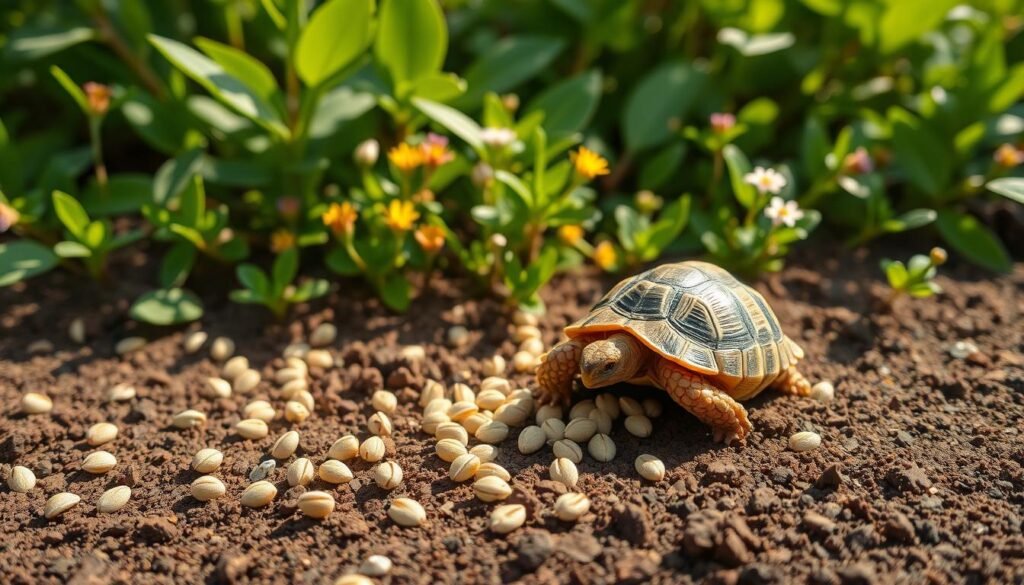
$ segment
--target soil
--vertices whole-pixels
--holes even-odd
[[[511,501],[527,505],[527,525],[504,537],[486,529],[491,505],[475,500],[469,485],[452,483],[429,438],[419,431],[416,398],[425,378],[479,383],[483,357],[514,354],[507,311],[493,301],[464,299],[465,281],[440,279],[405,317],[391,314],[357,288],[341,285],[327,299],[301,310],[288,325],[270,325],[260,309],[226,304],[208,306],[203,328],[212,335],[228,335],[269,379],[285,346],[325,320],[338,324],[340,338],[331,347],[345,366],[313,374],[314,416],[300,426],[302,454],[320,464],[333,440],[350,431],[365,437],[371,391],[386,386],[400,396],[391,454],[405,470],[405,481],[390,494],[374,485],[367,463],[352,463],[357,480],[337,488],[315,481],[309,488],[330,490],[339,505],[323,522],[306,519],[294,507],[301,488],[288,488],[282,464],[272,477],[280,492],[271,507],[244,510],[237,501],[252,466],[267,458],[271,442],[290,425],[278,419],[265,440],[242,441],[230,432],[244,402],[263,395],[280,404],[266,381],[253,394],[212,401],[199,395],[205,379],[219,370],[204,354],[186,355],[181,348],[185,331],[140,328],[124,319],[126,306],[147,280],[143,259],[122,259],[125,280],[116,291],[99,291],[66,274],[51,274],[26,286],[0,290],[0,475],[5,481],[14,463],[34,469],[40,483],[27,495],[0,488],[0,563],[6,583],[265,583],[326,583],[355,569],[370,554],[387,554],[395,565],[381,583],[614,583],[999,583],[1024,582],[1024,326],[1024,265],[1002,278],[960,264],[941,268],[943,295],[931,299],[899,301],[890,313],[877,300],[886,297],[876,258],[837,252],[824,262],[797,258],[787,270],[758,284],[788,332],[807,352],[801,369],[810,379],[834,381],[837,399],[829,405],[768,391],[746,404],[755,430],[743,447],[714,444],[707,427],[668,401],[651,437],[639,440],[616,422],[617,457],[605,465],[585,456],[578,488],[592,499],[591,512],[575,525],[557,520],[550,510],[564,488],[548,479],[549,449],[523,457],[511,435],[496,460],[513,474]],[[541,321],[546,344],[557,342],[561,326],[583,314],[614,280],[585,272],[557,280],[547,291],[548,315]],[[189,495],[191,455],[208,445],[225,451],[219,476],[229,495],[204,505]],[[119,458],[117,468],[103,476],[81,472],[85,429],[99,421],[115,422],[122,433],[108,448]],[[425,505],[430,523],[419,529],[399,528],[385,515],[389,499],[410,496]],[[94,501],[106,488],[121,484],[132,486],[132,501],[117,514],[97,515]],[[45,499],[65,489],[81,495],[82,503],[52,522],[41,518]],[[640,479],[632,463],[641,452],[661,457],[669,472],[657,485]],[[53,413],[27,417],[18,413],[19,396],[39,390],[54,398]],[[210,416],[205,428],[181,432],[169,425],[173,413],[196,407]],[[806,454],[787,450],[787,438],[801,429],[822,434],[822,447]],[[123,358],[113,354],[114,343],[130,333],[152,338],[147,348]],[[106,391],[117,382],[135,385],[139,396],[128,403],[106,403]],[[64,333],[74,317],[85,317],[90,337],[85,346],[74,345]],[[457,323],[470,328],[470,344],[458,350],[446,346],[446,330]],[[948,352],[956,341],[970,341],[979,349],[961,360]],[[657,391],[622,385],[614,393],[662,397]],[[402,358],[401,347],[421,344],[425,360]],[[530,375],[513,375],[519,386],[531,385]],[[32,343],[49,340],[53,350]]]

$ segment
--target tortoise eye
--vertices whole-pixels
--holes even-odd
[[[614,366],[614,362],[609,362],[604,365],[603,370],[605,372],[610,372],[613,370]]]

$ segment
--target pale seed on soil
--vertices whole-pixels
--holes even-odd
[[[578,443],[584,443],[590,440],[598,431],[596,422],[589,418],[577,418],[570,421],[566,426],[564,432],[565,438],[572,440]]]
[[[445,412],[432,412],[432,413],[424,415],[421,425],[421,430],[428,434],[436,436],[437,430],[441,424],[451,422],[450,419]]]
[[[516,343],[520,343],[529,339],[538,339],[542,337],[541,332],[537,326],[531,325],[522,325],[517,326],[513,334],[513,339]]]
[[[340,577],[334,581],[333,585],[376,585],[372,579],[360,574],[348,574]]]
[[[524,506],[520,504],[499,505],[492,511],[489,524],[491,531],[500,534],[506,534],[511,532],[522,526],[525,522],[526,518],[526,510]]]
[[[608,393],[604,393],[599,395],[594,399],[596,408],[610,416],[613,420],[618,418],[621,414],[621,410],[618,399],[614,394]]]
[[[450,328],[447,333],[447,340],[450,347],[457,348],[464,346],[469,340],[469,333],[467,328],[461,325],[457,325]]]
[[[808,431],[805,431],[796,433],[789,438],[789,446],[791,450],[798,452],[805,452],[817,449],[821,444],[822,440],[821,436],[816,433]]]
[[[426,359],[426,352],[422,345],[410,345],[408,346],[404,346],[400,351],[400,355],[405,359],[411,362],[421,361]]]
[[[313,481],[315,474],[315,468],[311,461],[307,458],[298,458],[288,466],[286,477],[290,486],[294,487],[299,485],[304,486]]]
[[[649,437],[653,431],[653,425],[646,415],[641,414],[637,415],[635,414],[627,417],[623,423],[628,432],[637,437],[644,438]]]
[[[32,415],[49,413],[53,408],[52,400],[47,396],[40,393],[31,392],[24,394],[21,400],[21,411],[26,414]]]
[[[223,453],[216,449],[210,448],[204,448],[197,452],[192,459],[191,467],[196,471],[202,473],[211,473],[219,468],[223,461]]]
[[[115,440],[118,435],[119,430],[117,426],[111,423],[105,422],[101,422],[93,425],[86,431],[86,442],[91,446],[99,446]]]
[[[54,352],[54,344],[50,341],[46,339],[39,339],[28,344],[26,349],[29,353],[34,355],[49,354]]]
[[[287,400],[301,403],[310,413],[315,409],[315,401],[313,395],[308,390],[305,389],[296,391],[292,397]]]
[[[538,338],[530,338],[521,342],[518,348],[521,352],[529,354],[535,358],[535,360],[545,353],[545,346],[542,340]]]
[[[475,455],[467,453],[457,457],[452,463],[449,470],[449,476],[452,481],[461,482],[467,481],[472,478],[477,472],[481,464],[479,458]]]
[[[386,490],[390,490],[394,489],[400,485],[404,476],[403,470],[397,462],[391,461],[385,461],[374,467],[373,472],[374,480],[378,487]]]
[[[448,410],[447,414],[450,419],[454,421],[459,422],[478,412],[479,409],[475,403],[471,401],[455,401]]]
[[[508,402],[499,407],[494,413],[494,419],[511,427],[516,426],[520,426],[526,422],[530,415],[530,410],[526,408],[521,404],[517,402]]]
[[[274,380],[278,385],[283,385],[296,380],[304,380],[306,376],[306,369],[301,370],[293,367],[285,367],[275,372]],[[306,364],[303,362],[304,368]]]
[[[580,493],[569,492],[558,497],[554,506],[554,510],[557,517],[562,520],[572,522],[577,520],[587,513],[590,507],[590,501],[586,496]]]
[[[91,453],[84,458],[82,465],[82,469],[87,472],[93,474],[103,474],[109,471],[115,467],[117,463],[116,457],[112,454],[103,450]]]
[[[502,405],[506,400],[506,395],[497,390],[482,390],[476,397],[476,403],[479,408],[493,411]]]
[[[475,474],[474,478],[477,480],[487,477],[492,476],[498,477],[507,483],[507,482],[511,481],[511,474],[503,467],[493,462],[486,462],[481,463]]]
[[[475,402],[475,394],[471,388],[465,384],[461,383],[455,383],[452,387],[453,402]]]
[[[364,560],[359,569],[360,573],[367,576],[383,576],[389,573],[392,568],[392,562],[387,556],[379,555],[371,555]]]
[[[467,453],[466,445],[455,439],[448,438],[439,440],[435,446],[435,450],[439,458],[450,463],[458,457]]]
[[[125,506],[131,498],[131,488],[127,486],[122,485],[108,489],[98,498],[96,508],[99,513],[112,513],[116,512]]]
[[[325,370],[334,366],[334,359],[328,350],[311,350],[306,354],[305,359],[309,367],[311,367]]]
[[[499,444],[507,438],[509,433],[509,426],[502,422],[497,420],[487,422],[480,426],[474,434],[475,438],[487,444]]]
[[[481,371],[486,376],[498,376],[504,374],[507,366],[506,361],[501,355],[495,355],[491,357],[484,359],[481,365]]]
[[[576,465],[569,458],[556,458],[549,467],[549,473],[551,480],[561,483],[570,489],[574,488],[578,482],[579,476]]]
[[[254,482],[263,480],[272,475],[276,468],[276,461],[273,459],[263,461],[252,468],[248,476],[249,480]]]
[[[203,331],[197,331],[187,334],[183,341],[183,345],[184,351],[188,354],[193,354],[199,351],[208,339],[208,334]]]
[[[223,367],[221,371],[222,377],[227,380],[234,380],[244,372],[249,369],[249,360],[244,356],[235,356],[228,360]]]
[[[520,433],[518,439],[518,449],[522,454],[527,455],[537,452],[544,446],[547,440],[546,434],[540,427],[531,425],[524,428]]]
[[[594,421],[597,427],[597,432],[604,434],[610,434],[613,427],[613,418],[599,408],[594,408],[587,417],[591,420]]]
[[[435,437],[439,440],[448,438],[457,440],[464,445],[468,445],[469,439],[467,430],[456,422],[441,422],[436,429]]]
[[[357,457],[359,453],[360,444],[358,438],[350,434],[343,436],[333,443],[328,452],[328,458],[344,461]]]
[[[565,434],[566,424],[561,419],[555,418],[548,418],[540,425],[545,434],[548,442],[554,442],[565,438]]]
[[[280,390],[280,397],[285,400],[291,400],[300,392],[308,390],[308,383],[305,378],[300,378],[285,383]]]
[[[623,415],[627,416],[638,415],[643,415],[644,411],[640,402],[633,398],[628,396],[621,396],[619,399],[620,409]]]
[[[147,340],[142,337],[133,336],[122,339],[115,345],[115,352],[119,355],[125,355],[139,350],[146,346]]]
[[[298,447],[300,439],[300,434],[296,431],[292,430],[283,434],[276,440],[271,449],[271,456],[277,459],[286,459],[295,453]]]
[[[425,416],[436,413],[442,413],[447,417],[448,408],[449,410],[453,403],[447,398],[440,397],[434,399],[427,404],[424,408],[423,414]]]
[[[337,337],[337,329],[335,325],[331,323],[322,323],[314,329],[309,338],[309,344],[314,347],[322,347],[333,343]]]
[[[289,400],[285,406],[285,417],[287,421],[295,423],[301,423],[308,419],[310,415],[310,412],[308,408],[300,402],[293,400]]]
[[[348,466],[344,463],[338,460],[330,459],[319,466],[318,471],[319,478],[323,481],[334,484],[342,484],[350,482],[354,479],[354,475]]]
[[[8,479],[8,486],[13,492],[20,493],[26,493],[32,490],[36,484],[36,478],[33,472],[25,466],[14,466]]]
[[[513,315],[513,323],[518,326],[537,326],[539,322],[537,315],[523,311],[516,311]]]
[[[80,344],[84,344],[86,337],[86,329],[84,321],[80,318],[76,317],[70,322],[68,330],[68,337],[75,343]]]
[[[486,414],[490,411],[480,411],[459,422],[470,434],[475,434],[480,427],[493,420]]]
[[[268,423],[274,419],[276,412],[270,403],[264,400],[255,400],[247,404],[243,409],[243,416],[247,418],[261,420]]]
[[[54,495],[48,499],[44,506],[43,514],[46,519],[52,519],[62,514],[78,504],[81,500],[80,496],[69,492],[63,492]]]
[[[374,409],[389,415],[394,414],[397,408],[397,399],[396,395],[389,391],[383,390],[378,390],[372,394],[371,403]]]
[[[582,448],[575,442],[569,439],[564,439],[554,442],[552,450],[556,458],[564,458],[569,460],[576,464],[580,464],[583,459],[583,455]]]
[[[123,383],[119,383],[109,389],[107,399],[111,402],[119,402],[131,400],[136,397],[136,389],[132,386]]]
[[[818,382],[811,388],[810,397],[818,402],[827,403],[834,401],[835,392],[833,384],[828,380]]]
[[[663,412],[663,402],[654,398],[647,398],[642,401],[642,407],[646,416],[653,419],[661,416]]]
[[[610,436],[603,434],[597,434],[588,442],[588,451],[592,457],[598,461],[603,462],[608,462],[615,458],[616,451],[616,447]]]
[[[418,402],[420,407],[426,407],[432,400],[445,397],[445,387],[436,381],[429,378],[425,383]]]
[[[368,419],[367,426],[371,433],[380,436],[391,436],[393,431],[393,426],[389,417],[384,412],[377,412]]]
[[[309,343],[301,342],[294,342],[286,346],[282,353],[282,356],[288,359],[294,358],[299,359],[303,359],[310,349]]]
[[[559,405],[546,404],[537,409],[535,420],[537,425],[541,425],[546,420],[551,418],[562,419],[563,415],[563,409]]]
[[[235,352],[235,345],[234,341],[226,337],[216,337],[211,344],[210,355],[212,359],[219,362],[223,362],[229,359]]]
[[[194,498],[200,501],[204,502],[216,499],[224,495],[226,489],[223,483],[216,477],[209,475],[205,475],[194,480],[191,484],[191,492]]]
[[[247,369],[240,373],[234,381],[233,390],[241,394],[247,394],[256,388],[261,383],[261,376],[259,372],[253,369]]]
[[[271,503],[276,496],[278,491],[275,485],[268,481],[262,480],[253,483],[246,487],[241,495],[240,500],[241,505],[252,508],[257,508],[265,506]]]
[[[265,438],[268,434],[269,430],[266,422],[262,420],[253,418],[254,419],[244,419],[235,424],[235,432],[240,436],[246,439],[255,440]]]
[[[207,379],[207,383],[203,389],[202,393],[204,397],[213,398],[226,398],[232,395],[232,391],[231,384],[226,380],[216,377],[211,377]]]
[[[413,527],[421,525],[426,520],[426,513],[422,505],[414,500],[407,498],[396,498],[392,503],[388,509],[388,516],[397,524],[404,527]]]
[[[596,408],[595,400],[587,399],[576,403],[570,410],[569,415],[570,420],[581,418],[588,418],[591,411]]]
[[[189,429],[206,424],[207,418],[205,414],[199,411],[193,409],[189,409],[178,413],[172,419],[172,425],[177,428],[182,429]]]
[[[655,456],[647,454],[642,454],[635,459],[634,467],[643,478],[654,482],[658,482],[664,479],[666,472],[665,464]]]
[[[333,511],[335,507],[335,500],[331,494],[323,491],[309,491],[300,495],[297,501],[298,508],[305,516],[316,519],[323,519],[330,515]]]
[[[496,375],[491,375],[483,380],[480,385],[480,392],[494,390],[499,392],[506,396],[508,396],[512,391],[512,386],[509,380],[503,377]]]
[[[506,481],[499,477],[495,476],[487,476],[475,481],[473,485],[474,492],[477,498],[485,502],[491,502],[503,500],[510,496],[513,491]]]
[[[467,451],[475,455],[484,463],[491,462],[497,458],[499,450],[496,446],[484,444],[476,445]]]
[[[379,436],[373,436],[366,439],[359,447],[359,457],[365,461],[373,463],[380,461],[385,456],[386,448],[384,441]]]
[[[538,359],[535,354],[525,351],[517,351],[513,357],[513,367],[517,373],[525,373],[532,372],[536,367],[538,363]]]

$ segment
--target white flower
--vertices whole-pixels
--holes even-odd
[[[369,139],[360,143],[355,150],[354,157],[358,164],[369,167],[375,165],[378,159],[380,150],[380,144],[375,139]]]
[[[487,127],[481,130],[480,137],[481,141],[489,147],[498,148],[503,148],[515,141],[517,137],[515,131],[509,128],[497,127]]]
[[[770,202],[769,206],[765,208],[764,213],[772,222],[775,227],[784,224],[789,227],[793,227],[795,223],[804,217],[804,213],[799,207],[796,201],[785,201],[780,197],[773,197]]]
[[[784,176],[775,170],[770,168],[766,169],[760,166],[755,168],[753,172],[747,173],[744,178],[745,182],[756,187],[761,194],[767,193],[778,194],[786,186],[787,182]]]

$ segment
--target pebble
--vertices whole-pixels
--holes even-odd
[[[273,459],[269,459],[258,464],[251,470],[248,476],[249,480],[254,482],[263,480],[272,474],[276,469],[276,461]]]
[[[313,347],[321,347],[326,346],[334,342],[337,337],[337,327],[331,323],[322,323],[314,329],[309,338],[309,344]]]
[[[969,341],[960,340],[950,345],[947,350],[952,357],[958,359],[965,359],[969,356],[979,351],[978,346]]]
[[[392,561],[387,556],[379,555],[371,555],[364,560],[359,569],[360,573],[367,576],[376,577],[387,575],[392,570]]]

